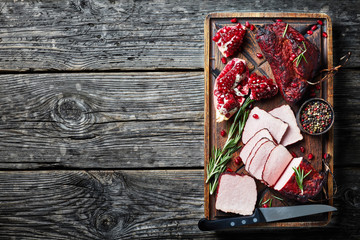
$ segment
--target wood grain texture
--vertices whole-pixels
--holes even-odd
[[[155,72],[142,72],[140,73],[67,74],[12,74],[0,75],[0,168],[37,168],[41,167],[52,168],[116,168],[203,167],[203,74],[196,72],[175,72],[171,73]]]
[[[218,239],[237,236],[241,233],[241,239],[289,239],[290,234],[295,239],[338,239],[356,239],[359,235],[359,228],[357,220],[360,216],[360,186],[358,180],[360,176],[360,169],[343,168],[335,171],[335,177],[338,181],[338,191],[335,197],[335,206],[340,210],[334,213],[331,223],[325,228],[278,229],[274,231],[267,229],[252,230],[248,229],[218,233],[204,233],[197,229],[197,221],[203,217],[203,170],[135,171],[130,170],[122,171],[26,171],[0,172],[0,239],[155,239]]]
[[[255,2],[251,0],[245,0],[240,3],[231,0],[202,2],[196,1],[179,2],[173,1],[110,1],[94,0],[36,1],[32,0],[18,1],[2,1],[0,8],[0,22],[2,26],[0,30],[0,70],[7,71],[31,71],[68,70],[72,71],[89,70],[152,69],[203,69],[203,22],[207,14],[211,12],[238,12],[242,11],[265,12],[321,12],[326,13],[332,18],[334,25],[333,31],[335,49],[334,53],[335,59],[339,59],[345,52],[352,51],[354,56],[348,67],[360,67],[360,51],[358,47],[360,43],[359,27],[360,23],[358,16],[357,1],[349,0],[333,3],[324,0],[320,1],[305,0],[288,3],[271,0],[263,2]]]

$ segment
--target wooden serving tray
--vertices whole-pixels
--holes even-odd
[[[228,130],[232,122],[232,119],[226,122],[218,123],[215,120],[215,111],[213,99],[213,88],[217,70],[220,71],[226,66],[221,61],[222,56],[215,43],[212,39],[218,29],[226,25],[236,25],[229,20],[236,17],[239,23],[243,24],[247,21],[256,26],[273,23],[278,19],[281,19],[296,29],[318,47],[321,52],[322,69],[333,67],[332,35],[332,29],[331,20],[328,15],[320,13],[211,13],[206,17],[204,29],[205,37],[205,105],[204,114],[205,128],[204,132],[205,138],[204,165],[206,181],[206,169],[213,147],[222,147],[227,139],[220,136],[220,131],[224,129]],[[332,128],[329,132],[322,136],[311,136],[303,133],[304,139],[301,141],[288,147],[288,150],[306,158],[309,153],[313,153],[314,159],[310,161],[314,168],[319,171],[324,171],[324,166],[322,160],[323,153],[327,153],[331,155],[329,166],[332,173],[333,171],[333,148],[334,142]],[[274,79],[271,69],[265,58],[260,59],[256,57],[256,53],[262,53],[255,39],[256,29],[252,31],[248,29],[240,53],[227,59],[229,60],[235,57],[247,60],[250,73],[254,72]],[[328,224],[331,217],[331,213],[326,213],[273,223],[242,226],[246,228],[285,227],[297,227],[322,226]],[[256,207],[259,207],[259,202],[263,202],[267,199],[272,199],[272,206],[296,205],[301,203],[289,200],[274,191],[270,190],[257,181],[258,193],[258,201]],[[205,217],[212,220],[217,218],[237,216],[233,214],[228,214],[215,210],[215,196],[209,194],[208,184],[205,183],[204,201]],[[333,177],[329,172],[327,183],[324,187],[324,193],[320,193],[313,202],[319,203],[333,205]],[[314,88],[317,97],[325,98],[330,104],[333,104],[333,78],[331,77],[328,81],[321,84],[319,89]],[[286,103],[279,92],[276,96],[268,100],[257,101],[255,105],[267,111]],[[242,165],[236,165],[233,160],[239,153],[235,153],[233,159],[229,162],[228,167],[237,172],[247,174]],[[323,26],[314,31],[313,36],[305,35],[308,30],[315,24],[318,19],[323,20]],[[302,102],[295,105],[291,105],[295,115]],[[324,30],[328,35],[327,39],[322,37]],[[306,147],[304,154],[300,150],[300,146]],[[273,196],[281,197],[283,201],[277,199]],[[304,100],[308,99],[310,97],[305,97]]]

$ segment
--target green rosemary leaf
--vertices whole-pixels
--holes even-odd
[[[276,199],[277,199],[281,201],[283,201],[283,199],[274,195],[271,196],[274,197]]]
[[[234,121],[230,127],[227,140],[224,145],[222,149],[220,148],[214,148],[212,155],[209,160],[208,166],[206,167],[206,171],[207,177],[206,181],[209,185],[210,194],[213,194],[218,184],[218,179],[220,176],[220,174],[224,172],[226,168],[226,165],[231,158],[233,154],[241,148],[238,144],[240,141],[243,129],[247,120],[249,113],[246,109],[249,104],[254,101],[248,97],[240,108],[235,116]]]
[[[283,37],[285,37],[286,31],[287,33],[288,25],[290,24],[287,24],[282,36]]]
[[[269,202],[270,200],[271,199],[267,199],[267,200],[261,203],[261,205],[263,205]]]

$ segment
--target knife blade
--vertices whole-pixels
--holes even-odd
[[[239,226],[258,223],[271,222],[299,217],[322,213],[336,211],[337,209],[333,207],[328,205],[316,204],[310,205],[303,205],[283,207],[260,208],[256,208],[253,215],[247,216],[242,216],[229,218],[225,218],[214,220],[208,220],[204,218],[199,221],[198,226],[200,230],[204,231],[219,230],[237,227]]]

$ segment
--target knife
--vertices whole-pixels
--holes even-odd
[[[208,220],[205,218],[201,219],[198,224],[199,229],[203,231],[219,230],[237,227],[239,226],[258,223],[271,222],[299,217],[328,212],[335,211],[338,209],[328,205],[314,204],[312,205],[303,205],[282,207],[256,208],[253,214],[254,215],[237,217],[219,219],[215,220]]]

